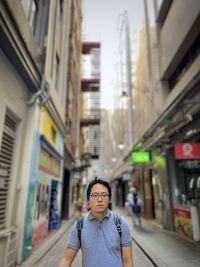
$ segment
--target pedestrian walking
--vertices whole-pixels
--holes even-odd
[[[133,224],[134,226],[138,226],[141,227],[142,225],[141,217],[142,213],[143,206],[142,201],[138,195],[138,193],[137,192],[133,192],[133,203],[132,207],[133,215]]]
[[[132,216],[132,212],[133,198],[133,192],[135,192],[135,188],[133,187],[132,186],[129,190],[128,194],[127,195],[126,200],[124,206],[125,204],[125,209],[128,216]]]
[[[82,248],[82,266],[85,267],[108,267],[112,266],[119,267],[133,267],[132,246],[132,240],[129,227],[124,218],[112,212],[108,207],[111,200],[111,188],[108,182],[101,179],[96,178],[88,185],[87,192],[87,199],[89,203],[90,210],[88,214],[74,224],[72,230],[69,242],[68,243],[64,255],[59,264],[58,267],[70,267],[79,249]]]

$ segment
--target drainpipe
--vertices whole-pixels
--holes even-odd
[[[42,107],[43,106],[49,101],[50,97],[50,88],[49,83],[45,80],[44,75],[43,75],[41,83],[41,87],[40,90],[35,93],[26,103],[29,105],[34,105],[32,104],[36,103],[37,99],[39,99],[39,103]]]

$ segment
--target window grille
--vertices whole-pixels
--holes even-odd
[[[8,196],[10,180],[11,168],[14,145],[16,130],[16,123],[12,118],[12,117],[7,114],[6,113],[4,124],[4,126],[2,138],[0,152],[0,229],[4,229],[5,227],[6,212],[6,208],[8,200]]]

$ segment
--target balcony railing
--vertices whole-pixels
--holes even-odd
[[[100,79],[98,78],[91,78],[89,79],[82,79],[81,86],[82,93],[83,92],[98,92],[100,89]]]
[[[96,48],[100,48],[100,42],[89,41],[87,42],[85,41],[82,46],[82,54],[89,54],[91,49]]]
[[[88,110],[84,110],[84,114],[81,119],[80,126],[81,124],[81,127],[85,126],[94,125],[98,125],[100,124],[101,114],[100,110],[96,109],[92,110],[92,109]]]

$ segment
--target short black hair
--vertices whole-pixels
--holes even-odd
[[[101,184],[107,188],[108,189],[109,199],[111,199],[112,194],[110,184],[106,181],[102,179],[96,177],[96,178],[93,179],[89,184],[87,188],[87,200],[89,200],[91,191],[93,186],[96,184]]]

